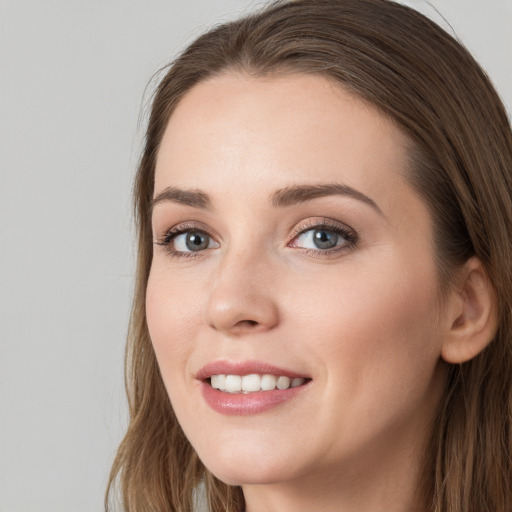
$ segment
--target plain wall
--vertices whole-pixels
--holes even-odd
[[[131,185],[143,131],[138,125],[145,88],[153,73],[207,27],[247,11],[263,2],[235,0],[142,0],[0,0],[0,512],[99,512],[112,459],[126,423],[122,369],[123,351],[133,283],[133,246],[130,204]],[[440,0],[433,2],[486,69],[511,110],[512,100],[512,0]],[[423,2],[412,0],[405,2],[438,18],[434,10]]]

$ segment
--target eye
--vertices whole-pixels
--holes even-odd
[[[204,250],[216,246],[210,236],[206,233],[201,231],[189,231],[178,235],[173,238],[174,250],[181,252],[195,252]]]
[[[306,248],[330,249],[338,245],[339,234],[331,230],[323,229],[311,229],[299,236],[297,245]]]
[[[160,241],[154,242],[158,245],[163,246],[165,250],[173,256],[192,256],[197,255],[205,250],[219,247],[219,244],[205,231],[193,226],[179,225],[169,230]]]
[[[334,252],[338,249],[354,246],[357,240],[355,233],[345,227],[329,222],[311,226],[309,229],[304,229],[295,237],[291,245],[293,247],[297,247],[312,251]]]

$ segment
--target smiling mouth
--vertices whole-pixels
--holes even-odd
[[[287,376],[277,376],[269,374],[251,374],[242,376],[229,374],[216,374],[205,380],[212,388],[223,392],[235,394],[244,394],[257,393],[263,391],[284,390],[291,388],[302,386],[311,379],[301,377],[291,378]]]

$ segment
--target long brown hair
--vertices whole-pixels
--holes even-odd
[[[245,506],[241,489],[223,484],[204,468],[177,422],[161,379],[145,320],[145,293],[152,257],[152,243],[149,205],[153,195],[155,162],[163,131],[178,102],[195,84],[229,70],[260,76],[292,72],[321,74],[377,107],[400,127],[409,139],[410,172],[407,178],[429,206],[434,225],[440,282],[448,287],[455,268],[474,254],[482,261],[498,296],[499,328],[494,340],[483,352],[465,364],[450,366],[445,393],[434,425],[421,483],[428,511],[437,512],[509,512],[512,508],[512,135],[505,109],[485,73],[461,44],[423,16],[409,8],[387,0],[302,0],[275,2],[263,11],[218,27],[198,38],[172,65],[156,90],[134,190],[136,224],[139,242],[135,292],[126,355],[126,382],[131,422],[113,465],[106,501],[107,510],[117,488],[125,512],[191,512],[199,494],[204,493],[212,511],[241,512]]]

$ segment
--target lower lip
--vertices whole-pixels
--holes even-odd
[[[250,415],[264,412],[291,400],[304,390],[308,385],[307,383],[299,386],[282,390],[262,391],[244,394],[242,393],[232,393],[220,391],[211,387],[208,382],[201,382],[201,392],[207,404],[216,412],[226,415]]]

